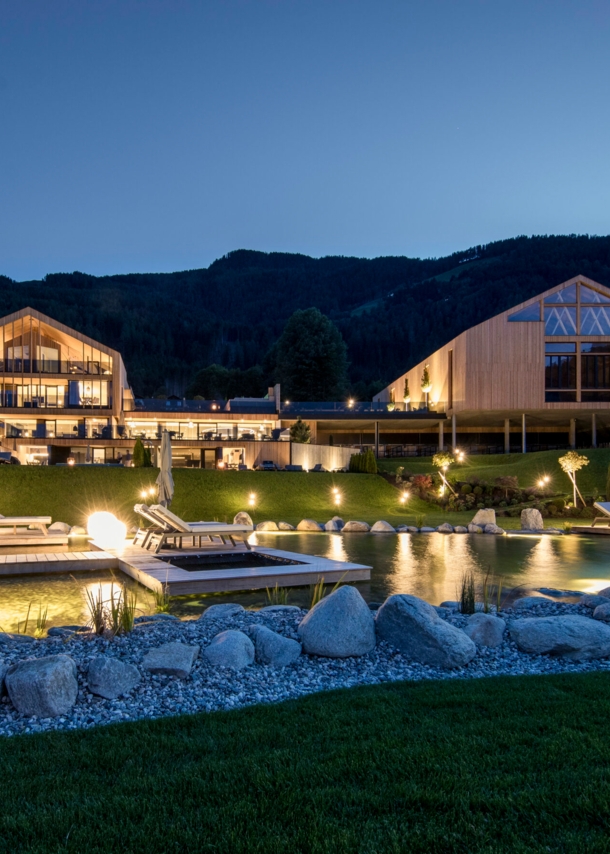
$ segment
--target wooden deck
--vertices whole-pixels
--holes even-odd
[[[119,562],[115,556],[106,551],[94,550],[96,551],[68,552],[29,552],[21,554],[6,554],[0,555],[0,577],[5,576],[75,572],[80,571],[91,571],[103,569],[119,569]]]
[[[594,526],[572,526],[572,533],[586,534],[599,535],[610,535],[610,526],[606,525],[605,526],[599,525]]]
[[[171,596],[218,592],[255,590],[270,587],[304,586],[317,583],[322,577],[326,582],[370,580],[371,567],[269,548],[253,547],[251,551],[237,549],[244,557],[257,553],[283,557],[300,563],[274,566],[259,566],[245,567],[229,569],[207,569],[199,571],[190,571],[174,566],[169,562],[132,547],[117,555],[120,570],[150,589],[158,591],[165,590]],[[184,557],[193,551],[181,549],[164,551],[164,557]],[[216,548],[198,549],[194,553],[214,552],[220,554],[229,552],[234,555],[236,549],[221,549]]]
[[[69,544],[69,535],[65,534],[58,535],[48,534],[46,535],[40,532],[31,531],[26,534],[24,533],[13,535],[0,534],[0,547],[28,546],[63,545]]]
[[[155,591],[165,590],[171,596],[219,592],[256,590],[271,587],[303,586],[316,583],[322,578],[327,582],[369,580],[372,567],[269,548],[254,547],[249,552],[244,546],[219,548],[218,544],[210,544],[207,548],[187,549],[168,549],[163,551],[163,558],[184,557],[190,554],[239,554],[245,557],[258,553],[300,562],[296,564],[280,564],[276,566],[258,566],[253,560],[253,566],[224,569],[207,569],[191,571],[177,567],[142,549],[130,545],[119,551],[109,550],[93,550],[78,552],[32,552],[0,555],[0,577],[7,576],[76,572],[117,568],[144,586]]]

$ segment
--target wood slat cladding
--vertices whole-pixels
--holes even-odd
[[[424,406],[425,396],[421,390],[421,379],[426,365],[434,388],[429,396],[431,406],[442,412],[447,411],[452,414],[498,411],[506,413],[514,412],[572,410],[608,410],[610,406],[607,402],[571,402],[551,403],[545,401],[545,342],[610,342],[610,336],[572,335],[567,336],[545,335],[545,321],[508,321],[509,315],[540,302],[549,296],[573,284],[584,284],[610,298],[610,289],[583,276],[576,276],[462,333],[407,372],[376,396],[375,400],[388,401],[390,388],[396,389],[396,399],[401,400],[404,381],[408,378],[412,409]],[[451,387],[449,373],[451,363],[453,368]]]

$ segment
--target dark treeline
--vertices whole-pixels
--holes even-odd
[[[2,315],[29,305],[122,352],[135,393],[144,397],[153,394],[164,384],[169,392],[184,392],[200,369],[213,364],[243,370],[261,366],[263,376],[256,374],[256,385],[273,381],[273,365],[268,355],[294,311],[315,306],[334,321],[346,341],[351,386],[361,396],[369,395],[378,383],[385,383],[465,329],[541,291],[579,273],[610,286],[610,237],[553,236],[549,237],[521,237],[472,248],[444,258],[423,260],[400,257],[365,259],[342,257],[311,258],[303,255],[238,250],[218,260],[205,269],[165,274],[136,274],[96,277],[77,272],[50,274],[41,281],[15,282],[0,275],[0,311]]]

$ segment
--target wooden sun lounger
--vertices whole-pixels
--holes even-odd
[[[134,539],[134,544],[148,550],[153,550],[156,554],[164,547],[174,547],[180,549],[186,545],[192,548],[200,548],[216,543],[221,547],[242,545],[249,551],[251,547],[247,540],[247,535],[252,532],[252,527],[245,525],[234,525],[212,522],[203,522],[187,523],[160,505],[147,506],[143,505],[136,505],[133,510],[152,523],[150,528],[139,530]]]
[[[44,536],[48,536],[47,525],[52,524],[52,517],[48,516],[22,516],[18,517],[0,517],[0,527],[9,527],[13,528],[12,535],[16,536],[18,532],[16,528],[35,528]],[[0,534],[0,536],[5,536],[5,534]]]
[[[596,522],[601,521],[606,521],[610,526],[610,502],[595,502],[593,506],[604,514],[601,516],[597,516],[593,521],[591,527],[595,526]]]

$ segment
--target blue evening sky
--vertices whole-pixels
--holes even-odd
[[[92,273],[167,271],[205,266],[228,251],[239,248],[325,254],[438,256],[476,244],[521,234],[610,233],[610,2],[604,0],[193,0],[0,0],[0,273],[21,279],[77,269]]]

